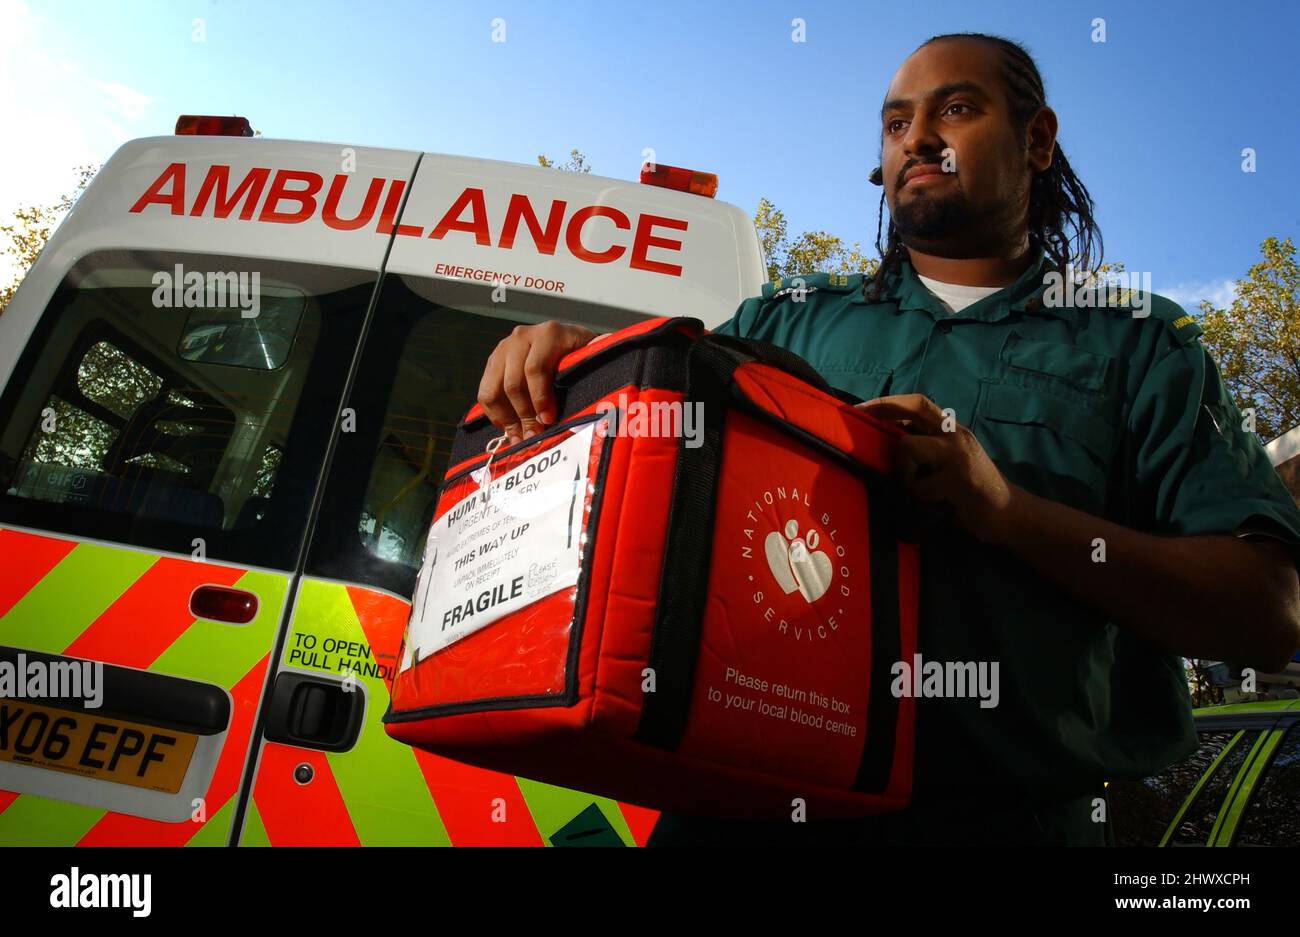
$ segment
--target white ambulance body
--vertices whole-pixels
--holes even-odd
[[[762,287],[765,267],[754,225],[743,211],[705,196],[710,177],[660,166],[648,179],[666,178],[683,189],[457,156],[248,137],[229,121],[207,119],[185,135],[131,141],[108,161],[59,227],[0,319],[0,654],[102,661],[111,672],[99,721],[54,702],[0,700],[11,735],[0,732],[0,843],[552,843],[595,818],[625,843],[643,841],[647,812],[425,757],[387,739],[379,722],[422,542],[458,418],[472,404],[487,355],[515,325],[558,318],[607,332],[653,315],[693,316],[715,326]],[[519,805],[511,821],[493,824],[464,804],[473,791]]]
[[[611,330],[650,315],[696,316],[712,327],[730,316],[741,300],[757,293],[764,281],[764,262],[752,220],[736,206],[668,189],[597,176],[468,157],[266,139],[189,135],[139,139],[125,144],[109,160],[51,240],[0,321],[0,378],[5,378],[59,281],[76,260],[98,250],[188,251],[299,262],[482,283],[495,272],[510,292],[538,293],[605,309],[602,314],[574,305],[572,321]],[[501,314],[530,322],[538,317],[504,302]]]

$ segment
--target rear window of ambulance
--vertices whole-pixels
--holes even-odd
[[[297,563],[309,509],[375,278],[373,273],[216,255],[111,251],[89,255],[71,270],[51,300],[4,392],[0,452],[0,522],[148,548],[207,556],[248,565],[292,569]]]
[[[484,367],[494,348],[518,326],[554,319],[582,324],[596,332],[612,331],[640,321],[644,316],[624,310],[519,290],[497,290],[490,286],[406,275],[386,275],[348,405],[356,415],[356,432],[341,434],[324,500],[327,506],[317,523],[306,570],[316,575],[371,584],[409,597],[458,423],[475,401]]]

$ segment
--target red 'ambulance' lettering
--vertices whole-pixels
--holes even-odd
[[[129,210],[133,213],[140,213],[147,204],[156,204],[169,205],[172,215],[184,215],[185,175],[185,163],[171,163]],[[172,184],[170,193],[164,194],[163,187],[168,183]]]
[[[189,212],[192,217],[206,214],[211,203],[213,218],[226,219],[238,207],[240,220],[287,224],[301,224],[315,215],[319,207],[323,225],[334,230],[351,231],[366,227],[374,219],[386,182],[389,186],[374,229],[377,234],[423,237],[422,226],[394,223],[407,183],[404,179],[369,178],[362,206],[352,218],[341,218],[338,213],[351,174],[334,174],[322,204],[318,198],[326,181],[316,172],[285,169],[251,168],[231,192],[230,165],[209,166]],[[680,278],[683,266],[649,258],[650,249],[680,252],[684,242],[657,234],[655,229],[688,230],[688,221],[646,213],[637,215],[630,253],[627,245],[613,240],[602,250],[592,246],[588,224],[599,217],[609,219],[616,231],[633,231],[633,224],[626,213],[606,204],[578,207],[564,223],[570,203],[552,199],[544,225],[528,195],[513,192],[509,199],[496,248],[512,251],[522,222],[539,254],[554,256],[562,231],[566,248],[575,259],[594,264],[608,264],[627,256],[629,268]],[[472,235],[477,246],[493,247],[484,191],[481,187],[465,187],[427,237],[439,241],[454,231]],[[172,162],[129,209],[138,214],[150,205],[166,206],[172,215],[186,214],[186,164]]]
[[[481,188],[470,187],[465,189],[428,236],[432,239],[442,239],[450,230],[463,231],[474,234],[476,243],[482,246],[492,246],[487,221],[484,194]],[[468,206],[472,211],[471,219],[464,221],[460,220],[460,216]]]
[[[405,180],[394,180],[391,186],[375,232],[384,235],[390,235],[394,233],[393,222],[397,212],[405,186]],[[423,228],[418,226],[402,224],[397,226],[396,231],[397,235],[420,237],[423,233]]]
[[[642,214],[639,218],[629,267],[674,276],[681,276],[682,266],[647,259],[646,252],[649,246],[677,251],[681,251],[682,241],[654,236],[651,232],[652,227],[659,226],[685,231],[688,225],[687,221],[648,214]]]
[[[342,193],[349,177],[345,174],[336,174],[327,194],[322,211],[322,219],[327,226],[339,230],[356,230],[368,224],[373,215],[386,180],[381,177],[372,179],[368,188],[363,205],[358,215],[351,219],[339,219],[337,212]]]
[[[625,214],[609,206],[587,206],[576,211],[571,219],[566,232],[566,242],[570,252],[579,259],[594,263],[608,263],[618,259],[627,250],[623,246],[615,245],[602,252],[595,252],[587,249],[582,242],[581,237],[582,226],[591,218],[599,216],[611,218],[618,229],[625,230],[630,229],[630,222]]]
[[[553,200],[544,230],[540,227],[537,216],[529,199],[523,194],[516,193],[511,196],[507,209],[498,246],[505,249],[512,249],[519,222],[522,218],[528,227],[539,254],[554,255],[567,204],[565,200]]]
[[[251,220],[270,173],[270,169],[257,167],[250,170],[238,186],[233,194],[228,197],[230,167],[223,165],[213,165],[207,172],[190,212],[191,217],[201,215],[206,207],[209,197],[216,191],[214,217],[224,219],[242,198],[245,203],[238,216],[243,220]]]
[[[320,175],[310,172],[278,169],[258,220],[264,222],[287,223],[302,223],[312,216],[317,208],[315,196],[323,186],[323,181]],[[277,209],[281,201],[296,201],[300,207],[297,212],[283,212]],[[285,184],[292,181],[305,183],[306,187],[302,189],[288,190]]]

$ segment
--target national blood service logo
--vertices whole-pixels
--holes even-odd
[[[815,511],[806,492],[794,487],[775,486],[756,496],[744,517],[742,549],[746,577],[752,588],[753,609],[764,624],[797,641],[813,641],[826,638],[836,631],[844,615],[844,605],[851,594],[845,546],[836,542],[836,531],[829,513]]]

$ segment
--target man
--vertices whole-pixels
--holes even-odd
[[[881,172],[891,223],[881,268],[873,278],[813,276],[767,286],[718,331],[774,342],[804,357],[834,385],[868,400],[865,411],[906,427],[899,472],[912,495],[950,518],[925,541],[919,642],[922,660],[997,664],[997,706],[969,698],[918,698],[914,804],[899,814],[865,820],[764,823],[663,816],[650,843],[1108,843],[1104,780],[1144,777],[1190,754],[1196,743],[1181,656],[1230,660],[1268,671],[1282,668],[1300,643],[1300,514],[1225,390],[1216,367],[1197,340],[1199,326],[1171,301],[1149,293],[1120,297],[1052,288],[1068,265],[1091,270],[1092,202],[1055,142],[1057,125],[1032,58],[1015,42],[978,34],[933,37],[908,58],[891,81],[881,115]],[[478,397],[494,423],[519,439],[556,418],[551,381],[557,359],[593,337],[586,329],[551,323],[517,330],[489,358]],[[1080,251],[1069,256],[1068,222]]]

